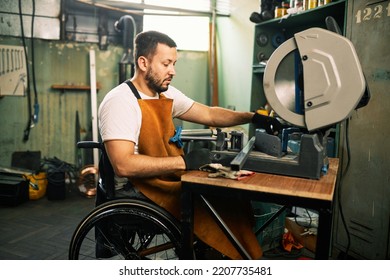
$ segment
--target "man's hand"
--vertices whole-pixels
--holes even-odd
[[[206,164],[211,163],[210,154],[210,150],[205,148],[200,148],[202,149],[196,149],[183,156],[186,166],[186,170],[197,170],[202,166]]]
[[[283,127],[282,125],[276,118],[263,115],[257,113],[256,112],[252,118],[252,122],[257,127],[255,128],[260,128],[265,129],[268,134],[274,135],[278,135],[281,130]]]

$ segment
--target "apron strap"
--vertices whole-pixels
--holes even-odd
[[[136,98],[139,99],[143,99],[140,96],[139,92],[138,91],[134,85],[130,80],[126,80],[125,82],[129,87],[133,93]]]

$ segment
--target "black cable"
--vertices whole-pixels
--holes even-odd
[[[53,183],[63,183],[63,179],[62,178],[58,178],[58,173],[62,173],[67,174],[69,178],[74,179],[78,176],[77,175],[78,170],[76,166],[72,164],[65,162],[55,157],[53,158],[45,158],[42,163],[41,165],[41,169],[46,171],[48,180],[49,181]]]
[[[36,87],[35,68],[35,57],[34,38],[34,31],[35,11],[35,0],[33,0],[32,3],[32,12],[31,31],[31,49],[32,69],[32,78],[34,93],[34,107],[33,122],[36,123],[38,122],[39,105],[38,100],[38,96]]]
[[[338,206],[341,219],[345,230],[347,235],[347,245],[345,251],[345,257],[349,255],[348,254],[350,247],[351,242],[350,235],[343,211],[341,200],[341,189],[342,183],[345,177],[345,176],[349,170],[351,159],[350,147],[349,140],[349,120],[348,118],[345,122],[345,139],[347,155],[346,156],[347,161],[344,170],[342,170],[340,178],[340,182],[337,194],[338,194]]]
[[[305,228],[310,228],[312,224],[312,218],[310,214],[308,209],[306,207],[305,210],[309,218],[309,223],[308,225],[304,225],[300,223],[297,219],[297,207],[295,207],[294,210],[295,210],[294,213],[294,220],[297,225]]]
[[[350,238],[350,234],[346,223],[341,202],[341,190],[342,182],[349,169],[351,158],[349,139],[349,119],[347,118],[345,122],[345,140],[347,153],[346,158],[347,156],[347,162],[344,170],[342,170],[340,177],[340,182],[339,187],[337,192],[338,202],[338,206],[341,219],[345,230],[347,235],[347,244],[345,254],[345,256],[348,256],[348,252],[350,248],[350,244],[351,242]],[[328,16],[325,20],[326,24],[328,30],[332,31],[342,36],[342,32],[336,21],[333,17]],[[365,95],[369,96],[369,92],[367,87],[366,93],[368,93]],[[341,166],[343,166],[343,162],[342,161]],[[343,156],[342,159],[344,158]]]
[[[307,214],[309,218],[309,225],[306,227],[310,228],[312,224],[312,218],[308,209],[306,207],[305,209]]]
[[[26,61],[27,84],[27,88],[28,106],[28,119],[26,127],[24,131],[23,142],[24,142],[28,141],[30,132],[31,124],[31,114],[32,116],[31,109],[31,96],[30,81],[29,83],[30,77],[29,72],[28,61],[27,50],[24,32],[23,18],[22,11],[22,5],[21,0],[19,0],[19,15],[21,27],[21,35],[23,43],[24,52]]]

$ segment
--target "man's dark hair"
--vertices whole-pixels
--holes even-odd
[[[137,62],[139,57],[143,56],[149,59],[155,54],[158,43],[166,45],[172,48],[177,47],[175,41],[165,34],[160,32],[154,31],[146,31],[140,33],[136,36],[135,41],[134,60],[136,65],[138,66]]]

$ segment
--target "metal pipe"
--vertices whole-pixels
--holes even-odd
[[[213,133],[212,129],[189,129],[187,130],[182,130],[181,134],[182,138],[184,136],[212,136],[213,134]]]

